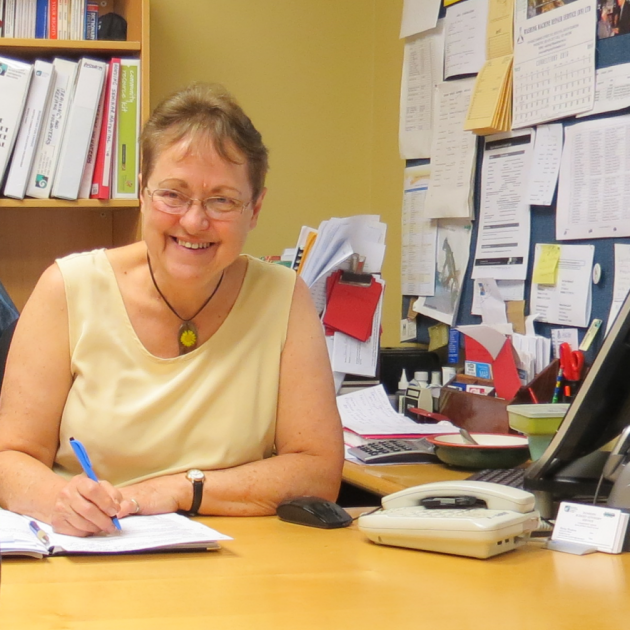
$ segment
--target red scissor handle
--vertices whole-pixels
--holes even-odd
[[[579,350],[573,351],[568,343],[561,343],[560,350],[560,361],[564,378],[569,381],[579,381],[581,377],[581,374],[584,362],[584,354]]]

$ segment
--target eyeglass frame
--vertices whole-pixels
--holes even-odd
[[[216,195],[210,196],[204,199],[193,198],[177,190],[166,188],[158,188],[152,191],[149,190],[148,186],[144,187],[150,198],[153,205],[154,203],[153,196],[156,192],[167,191],[175,193],[187,199],[187,202],[181,206],[182,211],[171,212],[157,208],[158,211],[175,216],[184,216],[190,209],[195,201],[199,202],[205,214],[217,220],[228,220],[233,217],[237,216],[237,209],[224,212],[218,212],[214,210],[209,211],[205,204],[208,200],[213,199],[222,198],[229,199],[234,202],[240,204],[240,211],[238,214],[242,215],[245,210],[252,202],[252,200],[245,202],[240,201],[226,195]]]

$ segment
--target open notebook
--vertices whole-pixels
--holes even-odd
[[[191,550],[210,550],[219,548],[219,541],[232,539],[204,525],[177,514],[166,514],[150,516],[130,516],[121,520],[122,531],[112,535],[98,535],[84,538],[54,533],[51,526],[39,521],[34,521],[48,536],[51,545],[44,544],[32,530],[29,524],[33,519],[8,511],[0,509],[0,552],[1,556],[22,555],[40,558],[51,555],[80,554],[119,554],[152,551]]]

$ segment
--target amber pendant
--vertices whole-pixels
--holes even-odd
[[[189,353],[197,347],[198,339],[198,330],[192,321],[184,321],[181,325],[178,332],[179,350],[179,354],[181,355]]]

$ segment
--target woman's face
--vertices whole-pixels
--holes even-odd
[[[192,144],[185,139],[164,150],[157,158],[154,169],[147,182],[142,182],[141,208],[143,215],[143,232],[156,276],[162,276],[162,281],[176,281],[180,283],[211,280],[235,261],[242,251],[248,232],[255,227],[265,191],[254,201],[245,159],[240,165],[224,160],[216,151],[210,142]],[[196,199],[204,200],[213,196],[225,196],[250,204],[241,212],[237,212],[233,218],[217,220],[209,217],[199,202],[193,203],[183,215],[167,214],[155,208],[146,189],[152,192],[158,189],[170,189]]]

